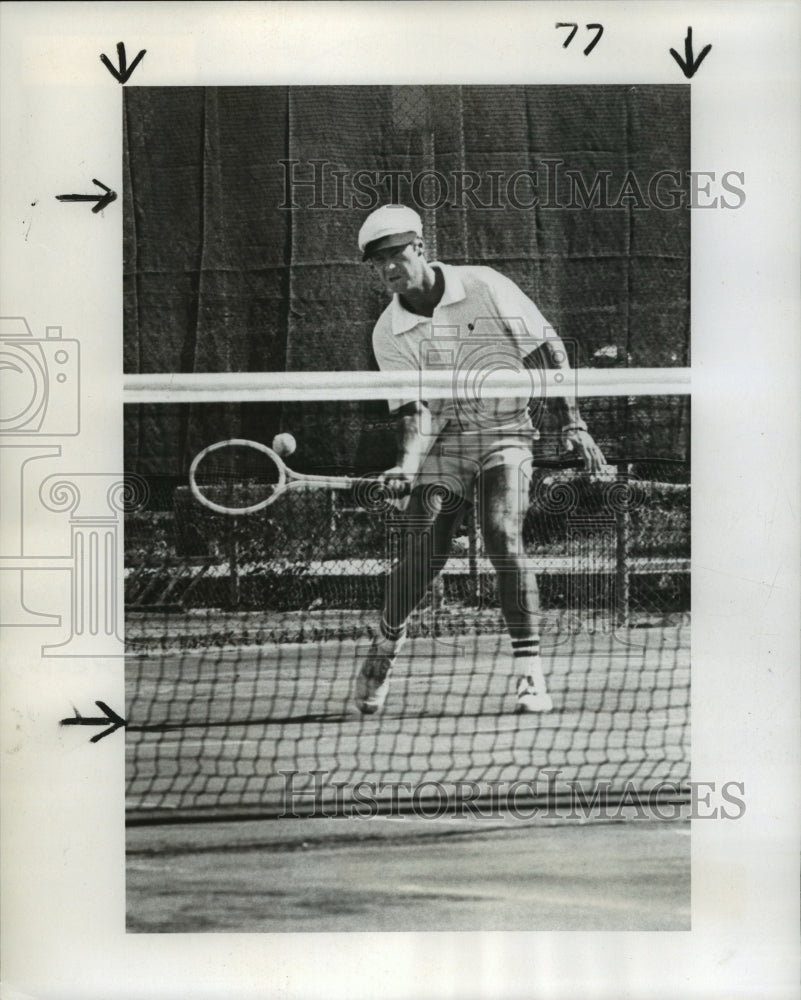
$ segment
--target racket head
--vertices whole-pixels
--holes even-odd
[[[281,457],[270,448],[260,442],[244,439],[226,439],[207,446],[194,457],[189,470],[189,484],[192,495],[200,504],[216,513],[231,516],[241,516],[259,511],[273,503],[287,487],[287,469]]]

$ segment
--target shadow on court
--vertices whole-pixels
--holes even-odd
[[[568,930],[648,931],[690,931],[690,829],[688,820],[571,823],[440,819],[317,819],[143,827],[128,830],[127,929],[133,932],[260,932]]]

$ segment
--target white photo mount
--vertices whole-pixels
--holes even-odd
[[[62,427],[0,440],[4,505],[0,548],[4,606],[11,609],[11,629],[3,629],[4,977],[9,996],[426,996],[478,990],[505,997],[533,990],[544,996],[619,995],[693,997],[737,993],[780,1000],[797,993],[798,816],[799,17],[792,3],[7,5],[0,13],[0,130],[5,166],[2,192],[2,316],[25,317],[35,339],[50,327],[80,346],[80,424],[62,401]],[[679,934],[141,936],[125,934],[123,792],[124,759],[121,732],[96,745],[77,744],[80,729],[58,729],[72,703],[87,712],[98,699],[120,711],[125,699],[122,664],[110,645],[98,656],[86,649],[74,659],[41,653],[71,614],[63,582],[75,567],[71,546],[64,543],[67,517],[38,505],[39,490],[48,479],[122,474],[121,198],[101,205],[104,186],[123,192],[121,100],[123,87],[382,83],[689,84],[692,96],[692,164],[702,203],[692,214],[694,605],[694,773],[698,780],[742,780],[747,804],[745,815],[733,824],[697,823],[693,831],[693,931]],[[745,200],[735,210],[712,206],[703,172],[741,174]],[[93,196],[87,203],[58,201],[60,194]],[[28,516],[23,548],[15,517]],[[7,461],[30,448],[24,464]],[[20,598],[6,605],[6,585]]]

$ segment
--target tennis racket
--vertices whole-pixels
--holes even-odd
[[[227,439],[208,446],[196,455],[190,466],[189,481],[191,493],[200,504],[217,513],[233,516],[255,513],[271,505],[289,491],[322,488],[342,490],[357,488],[369,490],[369,499],[384,501],[403,495],[403,491],[376,478],[301,474],[290,469],[273,449],[259,442],[245,439]],[[533,467],[569,475],[583,475],[581,458],[571,453],[551,458],[535,458]]]
[[[650,460],[639,458],[632,459],[614,458],[609,459],[599,472],[591,473],[587,472],[582,458],[573,452],[567,452],[553,457],[534,457],[532,467],[566,480],[575,478],[590,482],[600,482],[609,481],[628,482],[638,489],[651,491],[656,490],[666,494],[674,493],[680,494],[686,491],[689,483],[655,480],[625,472],[629,467]],[[660,464],[671,461],[659,458]]]
[[[306,475],[291,470],[274,450],[259,442],[245,439],[228,439],[210,445],[197,454],[191,464],[189,472],[189,482],[191,493],[198,502],[216,513],[237,516],[253,513],[268,507],[289,491],[322,488],[344,490],[361,487],[380,492],[386,498],[397,496],[398,491],[374,478],[338,476]]]

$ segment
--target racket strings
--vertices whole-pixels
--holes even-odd
[[[194,481],[199,493],[206,500],[223,507],[235,509],[247,508],[270,498],[280,483],[279,467],[268,455],[250,446],[230,444],[215,450],[210,450],[197,464],[194,470]]]

